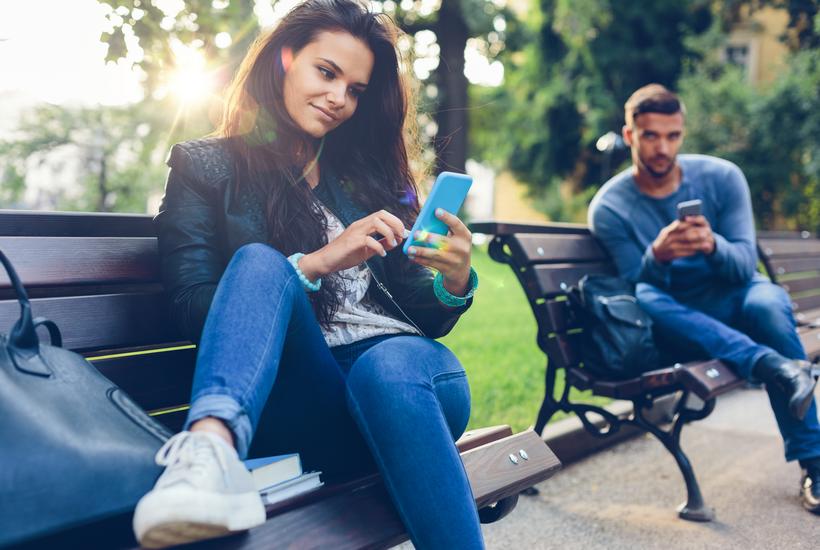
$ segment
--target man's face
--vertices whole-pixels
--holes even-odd
[[[670,114],[652,113],[644,113],[635,118],[632,127],[624,126],[623,131],[624,140],[631,147],[632,161],[639,171],[646,173],[656,179],[662,179],[671,172],[676,164],[676,156],[682,143],[684,134],[684,116],[680,113]]]

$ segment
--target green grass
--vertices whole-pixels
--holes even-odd
[[[533,424],[543,397],[546,357],[537,346],[536,339],[537,327],[525,294],[509,266],[492,261],[483,247],[473,250],[473,265],[478,273],[480,285],[471,308],[462,317],[451,333],[441,340],[457,355],[467,371],[472,394],[472,411],[469,428],[502,424],[510,424],[515,432],[524,429]],[[609,400],[584,395],[583,399],[605,404]],[[553,421],[566,416],[560,412],[553,417]],[[562,388],[563,381],[559,379],[557,391]]]

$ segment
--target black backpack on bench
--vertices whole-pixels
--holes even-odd
[[[659,367],[659,354],[652,337],[652,321],[648,314],[640,307],[630,284],[620,278],[606,275],[592,274],[583,277],[576,286],[565,288],[574,313],[583,324],[582,343],[579,349],[584,369],[598,377],[612,379],[628,379]]]

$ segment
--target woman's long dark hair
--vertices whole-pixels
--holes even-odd
[[[296,252],[311,252],[327,244],[327,223],[317,206],[312,192],[302,176],[306,165],[313,161],[312,154],[321,152],[320,166],[328,168],[345,183],[345,189],[355,201],[370,212],[385,209],[401,218],[408,227],[418,213],[417,188],[409,160],[418,158],[412,95],[402,75],[396,44],[399,31],[387,15],[371,13],[364,4],[356,0],[307,0],[289,12],[275,28],[257,39],[244,59],[230,88],[221,123],[215,135],[228,138],[236,159],[237,191],[252,190],[266,198],[269,243],[286,256]],[[282,48],[290,48],[294,55],[323,32],[347,32],[366,44],[375,56],[370,80],[353,116],[319,142],[300,129],[286,112],[283,94],[284,72],[281,56]],[[338,288],[327,277],[318,293],[312,294],[314,309],[320,322],[326,325],[339,306]]]

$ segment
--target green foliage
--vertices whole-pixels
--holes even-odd
[[[253,0],[216,1],[210,0],[189,0],[185,2],[159,4],[164,7],[171,6],[182,8],[177,12],[165,12],[151,0],[97,0],[102,4],[110,6],[111,10],[107,16],[108,27],[101,36],[101,41],[108,44],[107,61],[116,62],[125,59],[139,67],[145,75],[144,83],[147,95],[151,95],[162,85],[162,77],[172,73],[179,63],[173,51],[174,44],[193,46],[215,65],[224,66],[220,74],[224,84],[241,60],[255,36],[258,29]],[[214,37],[221,32],[227,32],[231,37],[231,45],[226,48],[218,48]]]
[[[480,276],[480,285],[471,308],[460,320],[452,332],[441,341],[455,353],[467,372],[471,390],[472,407],[469,428],[509,423],[515,431],[521,431],[534,423],[543,395],[546,357],[536,344],[537,326],[525,295],[509,266],[495,262],[489,258],[485,248],[473,248],[472,263]],[[610,400],[573,391],[572,397],[604,405]],[[559,394],[563,387],[563,381],[559,379],[556,384]],[[566,417],[565,413],[557,413],[554,420]]]
[[[820,231],[820,157],[817,146],[820,141],[820,49],[809,49],[792,54],[783,72],[771,87],[757,91],[747,84],[740,70],[732,68],[717,71],[707,66],[695,71],[680,80],[680,90],[688,106],[686,150],[711,154],[734,161],[742,168],[749,182],[759,226],[763,228],[787,228]]]
[[[0,143],[0,165],[4,166],[0,182],[0,195],[6,204],[13,205],[21,200],[25,189],[25,175],[32,166],[42,166],[48,162],[52,153],[58,152],[58,159],[51,158],[51,162],[64,162],[59,156],[59,150],[67,150],[76,161],[77,185],[64,189],[51,185],[47,189],[48,196],[39,198],[53,208],[65,210],[118,211],[145,211],[146,199],[149,190],[161,184],[163,170],[153,169],[152,155],[157,146],[157,139],[150,139],[152,126],[159,123],[155,116],[138,106],[108,107],[67,107],[52,105],[41,105],[24,114],[12,138]]]
[[[713,17],[705,0],[661,0],[649,3],[606,0],[541,0],[533,9],[530,30],[532,41],[520,52],[509,55],[504,88],[494,98],[502,131],[475,139],[485,154],[500,164],[508,166],[540,196],[545,189],[558,187],[566,181],[573,192],[579,192],[607,177],[603,172],[606,166],[619,164],[623,156],[607,160],[594,146],[598,137],[609,131],[618,131],[623,123],[622,105],[635,88],[650,82],[674,85],[685,66],[699,57],[700,53],[691,47],[687,39],[709,29]],[[577,208],[562,209],[560,203],[554,214],[557,219],[578,219]],[[550,196],[559,196],[556,190]]]

